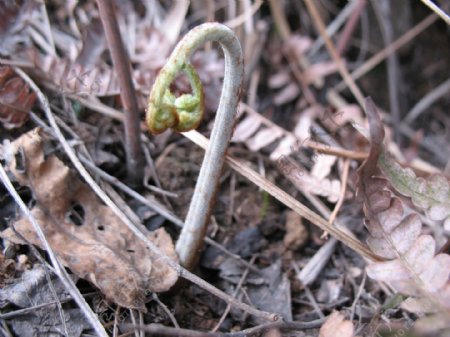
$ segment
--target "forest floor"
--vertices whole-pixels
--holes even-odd
[[[103,1],[17,0],[0,3],[0,157],[2,162],[0,192],[0,336],[321,336],[450,336],[450,186],[450,26],[420,1],[359,0],[345,1],[210,0],[174,1],[113,1],[116,20],[97,9]],[[156,77],[179,40],[194,26],[213,21],[230,26],[243,46],[244,74],[234,131],[220,178],[208,226],[206,242],[198,253],[198,263],[189,272],[179,266],[175,244],[188,211],[205,152],[195,141],[196,133],[181,133],[170,130],[152,136],[144,122],[148,97]],[[220,46],[206,42],[190,59],[203,84],[205,115],[197,131],[209,139],[219,103],[225,64]],[[105,22],[119,29],[128,57],[121,60],[122,69],[131,67],[132,88],[113,57],[118,48],[111,45],[104,30]],[[176,97],[192,92],[187,76],[179,75],[169,87]],[[374,131],[379,124],[369,117],[371,104],[365,97],[371,97],[380,114],[385,134]],[[449,1],[435,1],[444,11],[450,11]],[[138,120],[123,116],[133,110]],[[133,148],[130,138],[142,143]],[[425,260],[425,245],[431,251]],[[373,228],[375,221],[383,233]]]

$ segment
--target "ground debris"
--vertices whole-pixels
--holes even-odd
[[[38,305],[49,303],[48,305],[28,311],[17,316],[9,322],[13,331],[19,336],[24,337],[31,337],[40,335],[45,336],[59,336],[67,332],[69,336],[75,337],[80,336],[82,331],[91,328],[84,316],[78,308],[68,309],[64,309],[60,312],[55,302],[69,298],[69,294],[65,291],[64,286],[55,276],[50,275],[50,283],[45,274],[50,272],[41,265],[36,264],[32,270],[25,271],[16,282],[0,290],[0,307],[4,308],[9,305],[13,305],[21,309],[25,309]],[[61,321],[62,317],[65,320],[64,325]],[[58,298],[54,296],[55,292]]]
[[[78,276],[88,280],[97,286],[107,298],[122,306],[144,310],[147,291],[167,291],[177,280],[177,273],[162,262],[155,259],[148,249],[114,214],[112,210],[102,204],[88,186],[83,183],[54,155],[46,156],[44,152],[44,141],[39,130],[35,129],[22,136],[8,146],[4,145],[7,167],[18,182],[29,187],[32,191],[37,204],[31,211],[41,226],[51,246],[62,262]],[[16,243],[26,243],[15,232],[21,235],[25,240],[42,248],[41,244],[28,219],[21,217],[12,226],[1,233],[2,237]],[[176,259],[172,240],[163,228],[147,235],[166,255]]]

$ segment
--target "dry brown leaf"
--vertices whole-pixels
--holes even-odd
[[[300,117],[295,126],[293,132],[295,136],[303,141],[311,136],[311,132],[310,132],[313,119],[323,110],[321,106],[315,105],[308,108],[300,112]]]
[[[145,310],[146,294],[151,291],[166,291],[177,281],[177,273],[152,254],[146,245],[136,238],[134,234],[122,223],[108,207],[104,206],[90,189],[82,182],[54,155],[46,156],[44,152],[44,143],[38,128],[24,135],[4,148],[6,162],[9,170],[20,184],[30,188],[37,203],[32,212],[43,230],[51,246],[64,265],[68,267],[78,276],[88,280],[100,289],[106,297],[125,307]],[[176,260],[176,255],[172,241],[163,228],[147,235],[165,254]],[[16,231],[31,243],[43,247],[27,218],[21,218],[12,225]],[[24,243],[10,228],[1,233],[2,237],[17,243]]]
[[[35,67],[42,76],[59,88],[62,92],[83,95],[107,96],[119,94],[120,90],[117,76],[114,73],[111,68],[106,68],[102,69],[96,66],[84,66],[69,59],[65,58],[60,58],[53,55],[44,55],[34,51],[30,51],[30,57]]]
[[[237,125],[235,135],[232,141],[239,142],[244,142],[250,150],[255,152],[275,142],[279,143],[269,155],[271,160],[276,161],[278,166],[284,175],[299,189],[310,193],[328,198],[329,201],[334,203],[339,199],[341,184],[339,180],[325,178],[335,161],[335,156],[322,155],[318,156],[313,169],[314,174],[311,174],[292,160],[288,159],[287,156],[296,151],[300,151],[299,142],[299,138],[303,141],[309,138],[313,118],[318,115],[323,109],[317,105],[308,108],[302,111],[299,119],[294,128],[294,135],[284,131],[281,127],[264,123],[264,126],[260,127],[263,123],[261,119],[254,113],[245,115]]]
[[[288,84],[292,81],[291,73],[288,69],[284,69],[270,76],[268,80],[268,86],[273,89],[277,89],[282,87]]]
[[[350,321],[345,319],[344,315],[340,314],[339,312],[335,311],[330,315],[320,329],[319,333],[319,337],[354,337],[354,324]]]
[[[284,156],[282,156],[277,162],[279,169],[298,189],[304,191],[317,195],[325,197],[331,202],[334,203],[339,199],[341,182],[339,180],[333,179],[320,179],[312,175],[298,164]]]
[[[11,67],[5,66],[0,66],[0,121],[6,129],[11,129],[21,127],[28,119],[29,115],[29,111],[33,105],[36,98],[35,93],[31,91],[27,84],[18,76],[14,72]]]
[[[278,146],[272,152],[270,155],[270,159],[273,160],[277,160],[283,156],[287,156],[294,152],[297,139],[293,136],[289,134],[284,137],[281,140],[278,144]]]
[[[299,58],[310,48],[313,42],[310,38],[306,36],[302,36],[297,34],[293,34],[289,39],[286,44],[286,48],[290,50]]]

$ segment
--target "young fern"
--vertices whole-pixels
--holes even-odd
[[[160,133],[170,128],[178,132],[185,132],[196,128],[201,121],[204,109],[204,100],[201,82],[195,70],[189,62],[189,58],[199,46],[209,41],[218,42],[223,49],[225,60],[225,68],[224,81],[215,123],[211,135],[211,143],[205,154],[204,160],[199,175],[190,206],[180,237],[176,245],[176,250],[179,256],[180,264],[191,270],[196,264],[205,233],[208,220],[218,186],[219,179],[224,161],[225,153],[232,134],[243,75],[243,60],[241,47],[237,38],[231,29],[219,23],[207,23],[199,26],[190,31],[178,44],[158,76],[150,94],[146,118],[147,125],[151,132]],[[176,98],[170,91],[170,84],[180,72],[184,72],[188,77],[193,94],[186,94]]]
[[[160,73],[153,87],[150,95],[146,118],[148,128],[154,135],[163,132],[169,127],[178,132],[185,132],[197,128],[202,119],[204,111],[204,96],[201,81],[194,67],[188,63],[168,63],[168,68],[164,68]],[[170,85],[174,78],[180,71],[184,72],[188,78],[191,86],[192,94],[184,94],[176,98],[170,90]]]

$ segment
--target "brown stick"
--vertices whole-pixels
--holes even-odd
[[[128,179],[134,184],[140,184],[143,176],[143,160],[140,136],[140,129],[138,107],[133,83],[131,75],[131,65],[124,45],[122,40],[113,6],[113,2],[109,0],[97,0],[100,15],[114,67],[117,73],[119,79],[121,99],[125,110],[125,117],[124,121],[125,127],[125,144]]]

